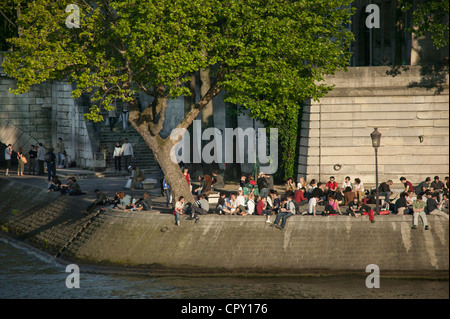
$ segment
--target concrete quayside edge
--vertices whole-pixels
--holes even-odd
[[[412,215],[399,216],[395,215],[376,216],[376,223],[371,224],[366,215],[356,219],[348,216],[294,216],[288,219],[286,229],[281,231],[266,224],[264,216],[222,216],[213,214],[200,217],[199,224],[182,217],[180,226],[174,226],[174,215],[145,212],[128,212],[113,210],[87,216],[80,213],[90,202],[79,196],[66,196],[55,193],[46,194],[43,189],[1,178],[0,228],[3,235],[11,239],[32,246],[64,263],[75,263],[93,272],[126,273],[143,273],[153,275],[228,275],[261,276],[284,275],[290,276],[344,274],[351,273],[364,275],[368,264],[377,264],[381,274],[399,277],[431,278],[448,279],[449,261],[449,216],[428,216],[430,229],[411,229]]]

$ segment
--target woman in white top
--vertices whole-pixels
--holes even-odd
[[[360,179],[359,178],[355,178],[355,182],[353,186],[353,190],[355,193],[355,195],[358,199],[360,202],[364,198],[365,194],[364,186]]]
[[[255,212],[255,208],[256,204],[255,205],[254,197],[255,197],[253,193],[251,193],[248,195],[247,208],[247,214],[245,215],[251,215]]]
[[[240,214],[242,215],[246,215],[245,203],[245,199],[243,195],[243,191],[241,190],[239,190],[238,193],[238,195],[236,199],[236,207],[240,210]]]
[[[353,189],[353,185],[352,184],[351,179],[348,175],[346,178],[345,176],[345,181],[343,183],[341,188],[345,190],[348,186],[349,187]]]

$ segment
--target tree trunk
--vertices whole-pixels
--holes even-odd
[[[177,162],[172,162],[170,154],[172,148],[175,143],[169,139],[164,140],[158,135],[151,134],[147,122],[136,120],[140,118],[135,116],[135,112],[138,112],[136,103],[130,103],[130,117],[129,121],[131,124],[142,137],[147,145],[152,151],[164,174],[166,181],[170,186],[172,193],[172,205],[177,201],[179,196],[183,196],[187,203],[194,203],[194,197],[192,194],[184,176]]]
[[[213,105],[212,99],[202,111],[201,116],[202,132],[209,128],[214,128]],[[210,70],[209,68],[200,70],[200,93],[202,97],[209,91],[211,85]],[[215,162],[208,164],[204,163],[202,158],[201,166],[204,174],[210,174],[214,170],[219,170],[219,165]],[[206,145],[211,141],[205,140],[201,140],[202,149]]]

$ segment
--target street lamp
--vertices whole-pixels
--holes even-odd
[[[380,209],[379,208],[379,197],[378,178],[378,165],[377,154],[378,148],[380,145],[381,134],[382,133],[378,132],[377,128],[374,128],[374,131],[370,134],[372,141],[372,146],[374,147],[375,151],[375,157],[376,177],[376,213],[379,213]]]

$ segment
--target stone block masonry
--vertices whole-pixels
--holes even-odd
[[[310,101],[304,106],[304,113],[301,125],[302,129],[299,144],[299,156],[298,177],[306,176],[307,180],[315,179],[326,182],[332,174],[340,184],[348,174],[352,179],[359,177],[363,183],[375,183],[375,159],[370,134],[376,126],[382,135],[379,151],[379,177],[381,181],[391,179],[398,184],[400,176],[404,176],[414,183],[419,183],[429,176],[439,175],[442,179],[449,174],[449,102],[448,73],[440,91],[429,86],[418,86],[423,77],[421,66],[410,66],[408,71],[403,71],[394,77],[387,74],[389,67],[355,67],[326,79],[326,83],[335,86],[333,90],[318,102]],[[334,169],[336,164],[342,165],[339,170]]]
[[[9,92],[9,88],[17,88],[15,80],[5,77],[0,77],[0,143],[7,144],[11,143],[16,152],[21,146],[27,153],[31,144],[42,143],[47,150],[51,147],[56,148],[57,140],[60,136],[65,144],[68,160],[76,160],[79,167],[95,167],[94,155],[96,151],[83,116],[84,111],[82,106],[75,100],[71,98],[72,85],[57,81],[44,83],[31,88],[29,92],[19,95],[15,95]]]
[[[290,218],[284,231],[268,226],[263,216],[228,216],[210,215],[202,216],[199,224],[182,218],[180,226],[174,226],[174,215],[143,212],[129,212],[110,210],[91,221],[79,235],[80,229],[91,219],[78,212],[88,203],[81,197],[75,198],[53,194],[47,196],[43,190],[1,179],[0,193],[6,195],[0,203],[0,223],[6,235],[19,239],[54,255],[66,247],[61,257],[64,261],[94,266],[116,266],[131,269],[144,269],[151,274],[171,273],[184,274],[298,274],[313,272],[349,272],[364,273],[367,264],[378,264],[382,273],[398,272],[405,276],[410,274],[426,276],[447,273],[449,268],[449,246],[448,241],[449,229],[448,216],[429,216],[430,230],[411,229],[412,216],[376,216],[376,224],[371,224],[366,216],[357,219],[345,216],[294,216]]]

